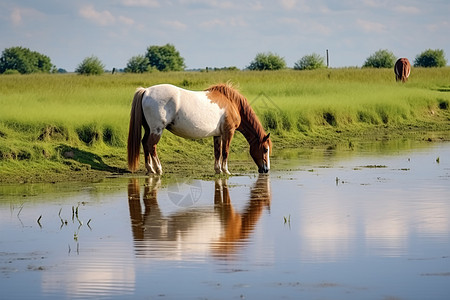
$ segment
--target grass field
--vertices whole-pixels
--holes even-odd
[[[232,82],[251,103],[267,131],[271,132],[275,154],[278,149],[312,145],[324,145],[356,140],[376,138],[378,131],[385,135],[399,135],[420,131],[448,132],[450,128],[450,67],[434,69],[413,69],[408,84],[395,83],[393,71],[384,69],[328,69],[312,71],[296,71],[290,70],[266,72],[235,71],[231,72],[188,72],[136,74],[107,74],[100,76],[82,76],[71,74],[0,75],[0,181],[51,181],[77,179],[104,174],[105,171],[123,173],[126,169],[126,142],[131,101],[136,87],[145,87],[160,83],[171,83],[188,89],[201,90],[220,82]],[[211,173],[213,161],[212,139],[196,141],[183,140],[166,131],[159,145],[160,156],[165,172]],[[232,143],[231,159],[247,161],[245,140],[238,133]],[[235,171],[245,171],[252,167],[251,162],[230,168]]]

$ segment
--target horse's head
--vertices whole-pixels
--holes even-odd
[[[250,144],[250,153],[254,161],[258,167],[258,173],[265,173],[269,172],[270,168],[270,160],[269,156],[271,151],[272,146],[270,138],[270,132],[260,140],[255,141],[255,142]]]

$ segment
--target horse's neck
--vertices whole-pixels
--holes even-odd
[[[262,127],[252,110],[250,113],[242,109],[241,110],[241,123],[237,129],[238,131],[242,133],[248,142],[250,144],[251,144],[259,140],[260,136],[262,132],[261,131]],[[251,109],[249,106],[247,109]],[[252,116],[251,118],[248,116]]]

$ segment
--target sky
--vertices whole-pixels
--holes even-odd
[[[258,53],[272,52],[284,58],[289,68],[304,56],[317,53],[325,57],[328,48],[331,67],[345,67],[362,66],[367,58],[378,50],[385,49],[391,51],[398,57],[407,57],[412,63],[417,55],[428,49],[443,49],[450,62],[450,0],[442,0],[249,0],[98,0],[94,1],[80,0],[75,1],[55,0],[0,0],[0,52],[9,47],[22,46],[49,56],[55,67],[73,71],[86,57],[95,56],[101,60],[107,69],[124,68],[131,57],[145,54],[148,46],[173,44],[184,59],[188,69],[235,66],[242,69],[248,66]]]

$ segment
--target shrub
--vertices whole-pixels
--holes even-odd
[[[82,75],[100,75],[104,73],[104,66],[100,60],[100,59],[94,56],[92,56],[84,59],[78,66],[75,71],[76,72]]]
[[[183,71],[185,67],[184,59],[176,49],[174,45],[170,44],[167,44],[163,46],[152,46],[148,47],[147,51],[146,56],[149,62],[150,66],[155,68],[160,71]]]
[[[395,55],[390,51],[386,50],[379,50],[367,58],[363,66],[363,67],[384,68],[393,68],[395,63],[396,59]]]
[[[423,52],[417,56],[416,57],[414,62],[414,66],[417,67],[445,67],[447,63],[447,61],[445,58],[444,50],[440,49],[432,50],[433,49],[428,49]]]
[[[257,71],[266,70],[278,70],[286,68],[286,63],[284,59],[276,54],[274,54],[270,52],[266,53],[258,53],[255,58],[250,64],[247,68],[247,69],[252,70],[259,70]]]
[[[136,55],[138,56],[134,56],[129,60],[125,69],[125,72],[134,73],[143,73],[148,71],[151,69],[149,59],[143,55]]]
[[[298,61],[295,63],[294,68],[296,70],[312,70],[326,67],[325,63],[325,59],[318,54],[316,53],[312,53],[314,54],[304,56]]]
[[[14,75],[19,74],[21,73],[17,70],[13,69],[8,69],[2,74],[9,75]]]

